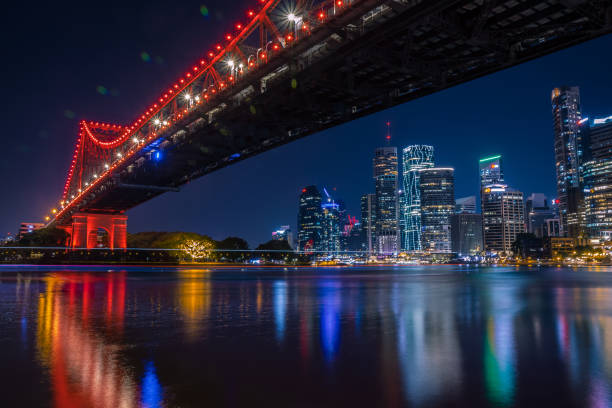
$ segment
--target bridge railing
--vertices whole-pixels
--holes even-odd
[[[217,249],[207,251],[202,257],[195,259],[182,250],[177,249],[136,248],[118,249],[98,248],[94,249],[80,248],[72,249],[64,247],[6,247],[0,247],[0,263],[9,264],[82,264],[89,263],[112,264],[168,264],[201,263],[254,264],[271,264],[298,265],[315,263],[349,263],[367,260],[368,254],[363,251],[339,251],[331,253],[322,251],[266,250],[239,250]]]

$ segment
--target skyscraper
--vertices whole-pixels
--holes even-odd
[[[580,168],[583,160],[582,154],[590,147],[584,145],[588,141],[582,140],[579,129],[579,123],[581,119],[580,92],[578,87],[571,87],[564,86],[553,89],[551,99],[553,120],[555,160],[560,216],[562,228],[565,234],[571,237],[580,237],[582,233],[584,213]]]
[[[583,188],[585,204],[585,219],[586,231],[589,237],[609,239],[612,235],[612,116],[606,118],[593,120],[592,124],[584,123],[580,127],[584,129],[583,134],[588,132],[591,143],[589,154],[593,157],[581,166],[583,178]]]
[[[318,251],[321,247],[322,220],[323,216],[322,207],[322,198],[320,193],[316,186],[308,186],[303,188],[299,200],[298,223],[298,250],[305,251]]]
[[[483,250],[482,227],[482,218],[481,214],[462,212],[451,215],[451,233],[452,251],[461,256],[474,255]]]
[[[398,170],[397,147],[382,147],[376,149],[373,161],[374,174],[376,197],[376,242],[377,252],[382,255],[386,255],[397,254],[399,249],[398,198]]]
[[[428,168],[420,170],[419,180],[420,196],[421,222],[422,226],[421,241],[422,249],[429,252],[451,252],[451,216],[454,212],[455,208],[454,185],[454,169],[450,168]]]
[[[403,149],[403,154],[402,161],[403,165],[402,180],[403,193],[402,211],[400,216],[403,224],[402,233],[402,250],[411,251],[421,250],[421,208],[419,182],[420,169],[431,168],[434,166],[434,150],[433,146],[423,145],[412,145]]]
[[[376,252],[376,235],[375,231],[376,223],[376,194],[366,194],[361,197],[361,219],[362,217],[361,229],[363,246],[363,250],[367,252],[370,255]]]
[[[337,254],[340,250],[341,237],[340,222],[340,205],[336,203],[329,197],[322,203],[321,242],[321,251],[324,251],[327,255]]]
[[[492,184],[485,187],[482,192],[483,232],[484,247],[486,251],[493,252],[509,252],[518,234],[525,232],[523,192],[513,190],[502,184]]]
[[[502,159],[501,155],[496,155],[479,160],[479,168],[480,184],[481,194],[482,196],[482,191],[486,186],[494,184],[504,184],[504,176],[502,164]]]

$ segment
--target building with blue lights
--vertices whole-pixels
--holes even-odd
[[[420,170],[426,168],[432,168],[434,165],[434,150],[433,146],[425,145],[412,145],[403,149],[402,162],[403,167],[402,176],[402,190],[403,188],[401,211],[400,215],[402,223],[401,249],[404,251],[417,251],[421,250],[421,216],[420,197],[419,180]]]
[[[298,250],[303,251],[317,251],[321,249],[323,212],[322,209],[322,197],[316,186],[308,186],[303,188],[299,198],[299,205],[297,225],[298,225]]]
[[[321,241],[321,246],[320,250],[329,255],[337,254],[341,249],[342,235],[340,223],[340,204],[336,203],[331,197],[327,196],[322,204]]]

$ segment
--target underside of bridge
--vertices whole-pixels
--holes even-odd
[[[81,213],[117,215],[164,192],[178,191],[180,186],[206,174],[262,152],[311,134],[355,119],[489,74],[602,35],[612,31],[612,6],[610,1],[550,0],[546,1],[426,0],[354,1],[351,8],[268,62],[265,67],[246,74],[232,87],[225,90],[209,103],[199,106],[177,121],[81,198],[63,211],[55,221],[59,225],[81,225]],[[73,235],[73,247],[82,244],[84,235],[79,232]]]

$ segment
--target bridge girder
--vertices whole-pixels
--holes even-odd
[[[612,0],[577,1],[429,0],[355,0],[341,13],[332,15],[324,24],[314,27],[291,45],[286,38],[276,42],[284,49],[252,69],[233,79],[222,73],[219,65],[211,66],[210,71],[185,86],[182,91],[203,98],[196,104],[178,98],[178,90],[168,103],[131,133],[142,142],[121,152],[129,156],[63,209],[54,223],[66,223],[74,213],[92,211],[120,213],[162,193],[167,189],[175,189],[193,179],[293,140],[381,110],[488,74],[590,39],[612,31]],[[249,26],[249,32],[259,35],[258,58],[271,47],[264,30],[279,38],[268,10],[259,25]],[[245,40],[230,45],[227,52],[236,52],[251,61],[254,46]],[[149,185],[159,189],[127,189],[126,185]],[[153,120],[169,122],[163,126],[154,125]],[[155,159],[158,152],[163,156],[162,160]],[[268,1],[265,6],[280,2]]]

